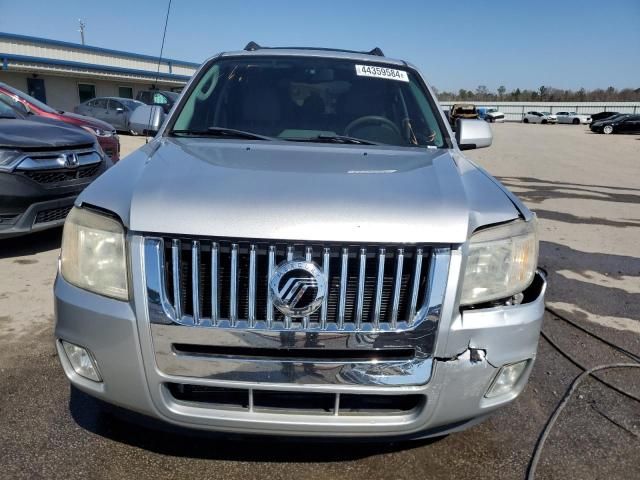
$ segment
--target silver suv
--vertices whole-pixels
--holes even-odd
[[[252,42],[244,51],[219,54],[201,65],[163,125],[149,125],[157,137],[104,174],[81,195],[66,222],[55,294],[57,322],[55,333],[60,362],[73,386],[99,399],[179,426],[220,431],[301,436],[426,437],[468,428],[521,394],[534,363],[544,303],[545,279],[536,269],[538,252],[535,216],[494,178],[462,155],[461,150],[491,145],[491,126],[480,120],[459,120],[455,138],[422,75],[409,63],[384,57],[378,48],[368,53],[335,50],[262,48]]]

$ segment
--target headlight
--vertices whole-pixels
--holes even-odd
[[[480,303],[509,297],[526,289],[532,282],[537,264],[538,253],[537,222],[535,218],[529,222],[518,221],[503,225],[482,230],[472,235],[470,242],[466,269],[464,275],[462,294],[460,304],[465,305]]]
[[[78,287],[92,292],[121,300],[129,299],[128,291],[127,266],[124,230],[120,222],[111,217],[85,209],[73,208],[66,219],[63,234],[61,253],[61,273],[65,280]]]
[[[88,126],[84,126],[80,127],[91,133],[97,136],[102,137],[110,137],[114,135],[114,131],[99,129],[101,128],[96,128]]]
[[[15,150],[10,150],[0,149],[0,170],[11,170],[21,160],[23,156],[22,152]]]

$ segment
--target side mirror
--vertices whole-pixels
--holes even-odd
[[[488,123],[482,120],[458,119],[456,125],[456,139],[458,146],[461,150],[465,150],[489,147],[492,143],[492,132]]]
[[[30,114],[31,112],[28,107],[21,102],[20,101],[16,101],[14,104],[14,106],[17,110],[26,115]]]
[[[161,106],[143,105],[136,108],[131,115],[129,121],[129,129],[140,135],[153,134],[159,130],[166,116]]]
[[[119,107],[115,109],[116,113],[120,114],[124,112],[125,110],[123,109],[125,108]]]

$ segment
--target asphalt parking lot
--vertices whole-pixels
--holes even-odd
[[[437,440],[406,443],[310,443],[208,435],[188,436],[182,432],[160,431],[133,423],[129,419],[98,414],[94,402],[83,396],[71,395],[53,346],[53,314],[52,289],[61,234],[60,229],[0,243],[0,478],[288,478],[304,479],[361,478],[425,479],[430,478],[524,478],[533,447],[548,418],[580,369],[542,337],[531,381],[521,398],[475,428]],[[548,306],[565,318],[639,355],[640,349],[640,136],[592,135],[585,126],[494,124],[494,146],[468,153],[538,212],[540,223],[540,264],[549,274]],[[640,470],[640,404],[589,378],[575,393],[549,437],[538,468],[538,478],[635,478]],[[542,331],[567,354],[586,367],[613,362],[630,362],[628,358],[549,312]],[[640,397],[640,369],[605,371],[599,376],[631,394]],[[145,142],[141,137],[121,137],[124,153]]]

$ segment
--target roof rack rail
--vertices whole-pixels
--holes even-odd
[[[369,51],[360,51],[340,49],[328,48],[300,47],[268,47],[262,46],[251,40],[244,48],[245,51],[253,51],[265,49],[288,49],[309,50],[332,51],[338,52],[353,53],[370,55],[384,57],[383,51],[378,47],[376,47]]]

